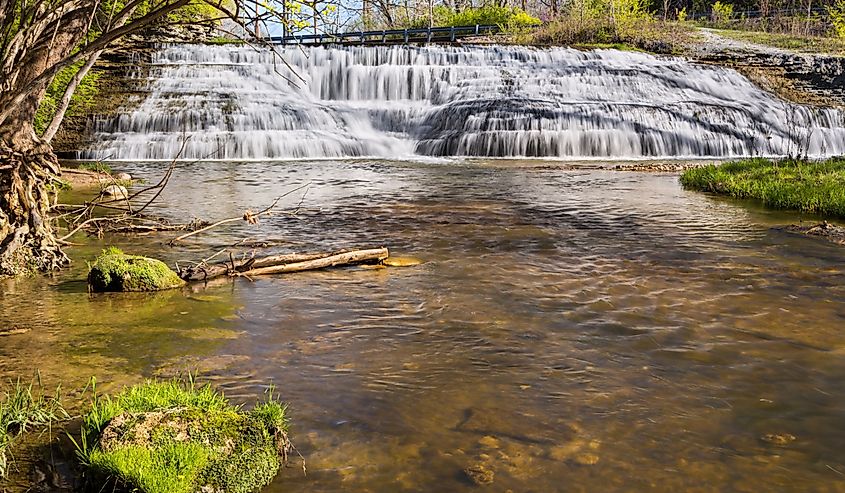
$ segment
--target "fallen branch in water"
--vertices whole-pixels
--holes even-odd
[[[343,250],[331,252],[292,254],[285,254],[262,257],[253,257],[237,261],[233,260],[211,264],[206,263],[208,259],[196,265],[178,270],[179,277],[186,281],[203,281],[226,275],[232,276],[239,275],[251,276],[318,269],[333,266],[357,264],[367,262],[377,262],[389,257],[389,252],[387,248],[377,248],[360,250]],[[216,253],[212,259],[226,250]]]
[[[387,248],[383,247],[374,249],[350,251],[336,254],[321,258],[310,260],[256,268],[237,274],[246,277],[297,272],[320,269],[337,266],[346,265],[353,265],[371,261],[381,261],[389,257],[389,252]]]

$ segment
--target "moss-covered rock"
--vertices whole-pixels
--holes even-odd
[[[109,291],[155,291],[179,287],[186,283],[163,262],[155,259],[139,256],[127,255],[117,248],[111,247],[104,250],[91,266],[88,276],[88,282],[92,290],[100,292]]]
[[[176,381],[150,381],[125,390],[115,397],[95,400],[92,410],[86,417],[83,431],[87,442],[96,444],[82,455],[89,472],[91,489],[100,491],[104,488],[145,493],[186,493],[203,492],[249,493],[264,487],[274,478],[285,459],[290,446],[286,432],[285,406],[271,397],[248,413],[228,404],[223,396],[208,387],[199,388]]]

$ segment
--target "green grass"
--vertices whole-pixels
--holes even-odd
[[[26,384],[19,380],[10,384],[10,389],[3,392],[0,398],[0,479],[5,478],[8,472],[9,465],[9,450],[15,438],[33,428],[43,426],[69,418],[61,404],[59,397],[60,389],[56,389],[55,396],[49,397],[44,394],[40,384],[33,382]],[[34,391],[37,387],[38,391]]]
[[[140,256],[128,255],[114,247],[109,247],[97,258],[90,268],[88,276],[88,283],[94,291],[155,291],[183,286],[185,282],[163,262],[155,259]]]
[[[207,386],[197,386],[193,379],[160,381],[153,380],[125,389],[113,397],[94,396],[89,413],[85,414],[78,453],[89,474],[90,486],[95,489],[115,487],[142,493],[189,493],[199,491],[224,491],[232,493],[249,493],[271,482],[281,465],[282,455],[288,447],[286,407],[269,392],[266,400],[248,412],[230,404],[222,394]]]
[[[680,181],[684,188],[692,190],[715,193],[741,199],[755,199],[772,208],[793,210],[839,218],[845,218],[845,158],[839,157],[820,162],[805,161],[792,159],[780,160],[772,160],[759,158],[731,162],[717,166],[713,165],[686,170],[681,176]]]
[[[85,162],[87,163],[82,163],[77,167],[81,170],[91,171],[108,174],[112,174],[112,169],[109,164],[102,162]]]
[[[800,36],[787,34],[732,30],[718,30],[719,34],[731,39],[807,53],[825,53],[835,55],[845,55],[845,39],[833,37]]]

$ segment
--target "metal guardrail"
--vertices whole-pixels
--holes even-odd
[[[471,26],[434,27],[428,28],[369,31],[308,35],[284,36],[274,36],[265,39],[275,44],[286,45],[361,44],[388,44],[455,41],[462,37],[492,34],[500,32],[501,28],[497,25],[477,25]]]

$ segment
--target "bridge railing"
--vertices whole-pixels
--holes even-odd
[[[502,29],[497,25],[476,25],[472,26],[458,26],[368,31],[307,35],[283,36],[274,36],[266,39],[275,44],[286,45],[363,44],[387,44],[454,41],[462,37],[493,34],[497,33]]]

